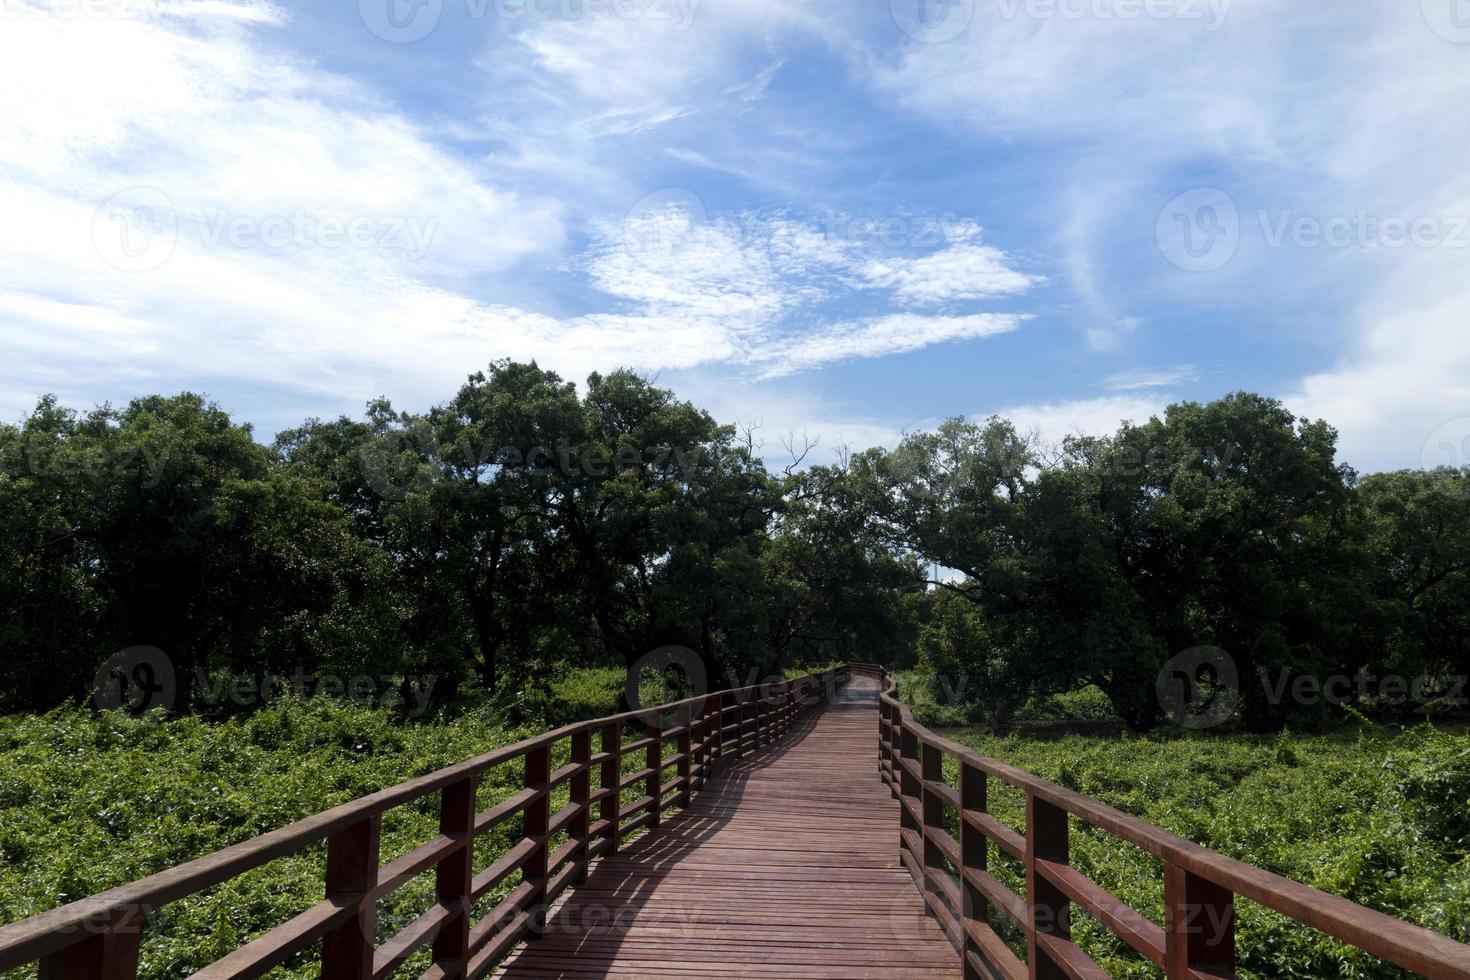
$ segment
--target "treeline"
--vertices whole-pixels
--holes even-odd
[[[1326,422],[1297,419],[1277,401],[1242,392],[1209,404],[1181,403],[1141,425],[1127,424],[1106,438],[1071,438],[1047,452],[999,418],[980,424],[953,419],[934,432],[912,435],[892,452],[874,449],[811,477],[868,515],[874,535],[897,554],[915,554],[958,574],[936,581],[920,645],[937,678],[984,719],[1002,728],[1026,702],[1092,684],[1105,694],[1114,712],[1133,728],[1150,728],[1166,715],[1204,727],[1231,721],[1257,728],[1342,718],[1345,708],[1392,714],[1465,706],[1470,643],[1470,469],[1397,472],[1360,477],[1336,459],[1336,433]]]
[[[828,512],[790,491],[791,477],[767,472],[751,439],[631,373],[592,376],[584,391],[535,365],[501,362],[471,377],[448,401],[424,414],[398,412],[385,400],[372,402],[364,418],[309,422],[261,446],[249,429],[197,395],[153,396],[80,414],[45,398],[23,423],[0,431],[0,709],[36,709],[91,695],[97,668],[118,649],[152,645],[168,655],[177,673],[179,706],[195,705],[202,677],[311,675],[437,677],[436,698],[452,698],[460,686],[510,693],[565,666],[627,664],[659,646],[678,645],[697,651],[717,680],[768,673],[781,665],[912,645],[910,601],[923,590],[912,564],[847,533],[853,516]]]
[[[742,682],[802,662],[855,659],[930,666],[956,709],[1002,727],[1028,702],[1095,685],[1130,726],[1149,727],[1165,715],[1159,674],[1180,652],[1218,646],[1239,670],[1237,718],[1254,727],[1342,710],[1294,695],[1297,679],[1390,674],[1428,679],[1421,692],[1445,695],[1455,676],[1470,673],[1470,475],[1450,470],[1358,476],[1335,460],[1335,432],[1253,394],[1172,406],[1162,418],[1047,449],[1000,419],[952,422],[829,465],[768,470],[754,439],[629,372],[591,377],[583,390],[534,365],[498,361],[426,414],[404,413],[375,400],[361,419],[313,420],[263,446],[245,426],[197,395],[155,396],[79,414],[47,398],[20,424],[0,430],[0,710],[40,709],[91,695],[95,671],[117,649],[145,645],[164,650],[177,668],[181,708],[192,704],[199,677],[298,673],[439,678],[437,700],[488,690],[505,699],[569,666],[624,666],[665,645],[695,650],[712,678]],[[1402,709],[1376,687],[1355,685],[1347,699],[1361,709]]]

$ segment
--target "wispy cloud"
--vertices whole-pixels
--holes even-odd
[[[1000,249],[981,243],[979,226],[969,225],[951,231],[949,246],[931,254],[918,257],[877,258],[864,263],[856,269],[863,284],[890,290],[906,305],[927,308],[943,306],[957,302],[988,299],[1021,293],[1044,281],[1042,277],[1021,272],[1014,267],[1014,260]]]
[[[746,103],[759,101],[765,97],[766,91],[774,79],[777,73],[785,64],[785,59],[779,59],[762,68],[750,80],[726,89],[725,94],[733,96]]]
[[[123,16],[52,23],[45,17],[25,17],[0,32],[0,208],[0,330],[13,357],[0,370],[12,415],[46,387],[77,398],[111,397],[173,382],[283,387],[354,400],[385,390],[442,391],[467,370],[497,356],[535,358],[574,377],[620,365],[651,371],[723,365],[761,376],[805,371],[846,359],[883,356],[1014,329],[1020,318],[973,311],[929,319],[897,313],[934,273],[896,273],[892,286],[875,285],[874,311],[860,318],[829,306],[876,247],[829,234],[808,216],[781,211],[715,214],[654,202],[623,217],[597,220],[569,258],[568,207],[454,151],[370,89],[291,54],[272,34],[290,23],[276,6],[208,0],[157,17]],[[609,88],[593,80],[601,58],[631,56],[640,35],[625,23],[593,41],[587,24],[554,24],[517,42],[586,97],[598,132],[634,135],[698,111],[664,96],[689,66],[652,69]],[[583,292],[580,308],[561,308],[515,286],[528,259],[568,271]],[[778,58],[735,87],[716,87],[717,97],[756,101],[783,65]],[[990,273],[1003,276],[1004,253],[989,250]]]
[[[1099,386],[1111,391],[1131,391],[1158,388],[1170,388],[1183,384],[1198,381],[1200,377],[1200,369],[1193,365],[1176,365],[1171,367],[1155,368],[1137,368],[1110,375],[1101,382]]]
[[[588,279],[605,293],[632,301],[643,312],[672,320],[685,316],[704,322],[722,324],[730,343],[745,351],[741,359],[756,366],[758,378],[780,377],[840,361],[909,352],[939,343],[978,339],[1016,330],[1026,315],[982,313],[949,316],[894,313],[851,320],[834,320],[817,312],[851,276],[878,261],[864,258],[874,247],[784,212],[771,215],[741,213],[707,218],[696,201],[684,200],[626,218],[620,229],[610,229],[592,249]],[[898,307],[912,305],[912,292],[920,287],[953,301],[993,296],[994,289],[959,288],[950,276],[955,249],[980,248],[968,241],[936,253],[946,258],[935,267],[914,271],[885,286]],[[987,247],[984,263],[991,280],[1007,280],[1006,291],[1025,288],[1031,280],[1006,268],[1004,253]],[[802,311],[801,326],[793,326],[790,316]]]
[[[533,357],[572,376],[618,364],[721,379],[709,391],[787,392],[790,408],[836,423],[860,409],[822,401],[823,367],[946,344],[1006,404],[1052,429],[1113,424],[1206,377],[1286,395],[1295,410],[1333,420],[1353,461],[1413,463],[1436,428],[1469,414],[1463,248],[1304,249],[1262,241],[1259,212],[1328,221],[1367,208],[1381,218],[1470,215],[1470,178],[1446,164],[1470,145],[1470,117],[1445,111],[1470,99],[1462,45],[1415,4],[1344,7],[1327,20],[1289,0],[1160,4],[1134,19],[1070,14],[1055,4],[977,4],[971,29],[943,43],[917,43],[878,9],[756,0],[664,5],[675,17],[529,15],[450,17],[420,45],[379,45],[347,10],[228,0],[90,5],[32,0],[0,32],[0,410],[13,414],[42,389],[84,400],[179,384],[300,394],[270,401],[290,416],[321,398],[437,397],[466,370],[494,356]],[[1156,236],[1164,202],[1200,186],[1223,189],[1239,207],[1239,254],[1202,275],[1171,266]],[[860,431],[895,428],[914,416],[972,407],[972,390],[953,380],[894,393],[894,420],[861,417]],[[849,214],[876,220],[874,237],[829,218]],[[163,243],[167,260],[140,271],[129,249],[148,261]],[[1029,314],[1061,329],[1025,330]]]
[[[1017,330],[1027,317],[1009,314],[980,314],[950,317],[905,313],[850,323],[839,323],[793,337],[783,338],[756,352],[753,358],[764,366],[757,377],[766,379],[785,376],[828,363],[856,358],[872,358],[913,351],[936,344],[989,337]]]

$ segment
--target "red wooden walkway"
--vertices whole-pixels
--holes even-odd
[[[878,774],[876,682],[856,677],[845,700],[801,721],[786,742],[718,769],[689,809],[667,818],[661,827],[593,866],[589,879],[549,916],[546,933],[512,957],[498,975],[511,978],[590,977],[943,978],[960,976],[957,954],[935,923],[895,849],[900,807]]]
[[[171,968],[167,943],[144,944],[153,911],[287,855],[326,843],[324,898],[193,974],[202,980],[249,980],[315,952],[324,980],[389,980],[401,975],[419,949],[432,959],[421,980],[552,977],[958,978],[969,980],[1104,980],[1108,975],[1071,936],[1071,907],[1075,904],[1172,980],[1236,977],[1235,900],[1245,898],[1390,963],[1436,980],[1470,980],[1470,945],[1227,857],[943,737],[915,721],[888,674],[874,665],[852,666],[565,726],[327,810],[218,852],[0,928],[0,972],[36,963],[44,980],[125,980]],[[1070,863],[1069,827],[1078,821],[1156,857],[1163,867],[1163,915],[1130,908]],[[379,851],[382,815],[397,807],[438,798],[440,834],[383,864]],[[437,898],[416,918],[384,941],[378,934],[377,903],[431,869]],[[997,821],[986,805],[991,781],[1026,794],[1024,830]],[[477,812],[477,794],[486,773],[517,766],[523,788]],[[1010,890],[987,869],[993,851],[1025,869],[1024,896]],[[502,825],[510,829],[508,847],[483,869],[476,862],[475,842]],[[997,915],[1025,940],[1024,960],[994,931]],[[475,903],[501,893],[497,907],[475,917]]]

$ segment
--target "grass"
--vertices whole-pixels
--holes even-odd
[[[623,684],[623,671],[575,671],[553,679],[535,704],[545,720],[512,728],[488,705],[450,719],[404,724],[389,712],[325,698],[283,700],[251,715],[211,722],[191,717],[145,718],[66,707],[41,716],[0,716],[0,923],[12,922],[169,868],[369,793],[432,772],[545,730],[551,724],[614,713]],[[140,976],[153,980],[186,976],[322,900],[326,850],[321,844],[159,909],[145,930]],[[385,813],[380,856],[384,864],[430,839],[438,832],[438,793]],[[433,869],[379,903],[378,943],[414,920],[433,901]],[[483,811],[520,789],[524,772],[518,760],[487,772],[480,785],[476,808]],[[523,834],[514,818],[477,841],[476,868],[486,867]],[[309,950],[270,975],[274,977],[316,977],[315,954]],[[481,901],[477,914],[490,908],[519,882],[513,877]],[[570,786],[563,784],[551,796],[552,812],[567,804]],[[415,976],[429,965],[423,952],[402,969]],[[623,759],[624,773],[643,768],[642,752]],[[553,767],[568,761],[565,739],[553,754]],[[622,792],[624,805],[642,795],[641,783]],[[33,968],[3,974],[7,978],[35,976]],[[565,831],[549,842],[553,851],[565,841]],[[642,735],[626,728],[624,742]]]
[[[383,712],[325,699],[279,702],[247,718],[209,724],[192,718],[162,720],[63,708],[43,716],[0,718],[0,907],[5,921],[13,921],[179,864],[358,797],[515,741],[525,733],[504,729],[492,717],[473,712],[446,724],[399,725]],[[279,860],[158,911],[145,933],[142,977],[184,977],[321,899],[325,857],[321,846]],[[437,794],[386,813],[381,849],[386,862],[433,837],[438,826]],[[381,931],[403,926],[428,906],[433,877],[424,875],[380,905]],[[482,782],[479,804],[484,809],[518,789],[520,772],[504,766]],[[295,962],[278,976],[312,976],[305,962]]]
[[[186,861],[376,790],[452,764],[562,722],[615,712],[624,681],[620,670],[580,670],[553,677],[531,707],[540,720],[513,727],[485,706],[453,718],[404,725],[386,712],[332,700],[282,701],[252,715],[220,721],[140,719],[75,709],[0,719],[0,921],[13,921]],[[1152,735],[993,736],[962,727],[948,733],[983,752],[1087,794],[1218,851],[1470,942],[1470,737],[1428,726],[1400,731],[1368,727],[1332,735],[1222,736],[1162,732]],[[146,931],[142,977],[184,977],[321,899],[325,855],[319,846],[163,908]],[[1240,903],[1239,943],[1244,977],[1394,977],[1396,971],[1249,903]],[[1162,870],[1154,859],[1093,829],[1073,824],[1073,863],[1108,890],[1159,922],[1162,916]],[[385,863],[437,833],[437,794],[386,814],[381,852]],[[1078,941],[1115,976],[1158,976],[1096,923],[1079,915]],[[430,871],[380,904],[379,942],[427,908],[434,888]],[[486,774],[477,804],[484,810],[521,787],[522,769],[514,762]],[[1024,799],[992,783],[991,810],[1018,831],[1023,826]],[[476,866],[483,868],[521,833],[514,820],[478,844]],[[1020,867],[992,848],[991,867],[1007,885],[1021,892]],[[310,953],[272,974],[279,977],[315,976]],[[1046,710],[1087,717],[1097,708],[1085,697]],[[515,884],[512,880],[484,902],[486,908]],[[641,769],[643,759],[628,757],[623,771]],[[566,803],[564,786],[550,804],[556,810]],[[637,798],[642,787],[628,787],[623,802]]]

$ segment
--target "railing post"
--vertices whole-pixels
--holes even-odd
[[[877,731],[878,737],[879,769],[880,777],[887,785],[887,773],[885,769],[885,764],[888,760],[887,749],[887,706],[880,695],[878,704]]]
[[[692,730],[695,726],[693,706],[686,704],[679,709],[681,732],[677,739],[676,751],[680,757],[676,767],[676,778],[682,779],[681,787],[675,798],[677,806],[687,810],[691,801],[691,791],[692,765],[691,754],[693,746]]]
[[[451,916],[438,933],[433,944],[434,963],[444,969],[448,977],[463,976],[468,950],[471,904],[473,848],[468,840],[465,845],[441,860],[436,867],[436,893],[439,903],[451,910]],[[446,786],[441,792],[440,832],[444,835],[469,837],[472,830],[475,812],[476,779],[472,776]]]
[[[886,729],[887,723],[887,707],[880,694],[878,706],[878,738],[879,760],[878,766],[880,777],[887,784],[887,777],[884,767],[887,757],[887,747],[886,743],[887,737]]]
[[[589,860],[590,796],[591,777],[590,768],[591,746],[591,729],[585,729],[574,733],[571,737],[571,762],[581,767],[570,779],[570,802],[579,808],[569,827],[569,836],[579,843],[571,859],[577,868],[572,874],[572,884],[583,884],[586,880]]]
[[[706,744],[707,725],[708,719],[707,710],[708,698],[699,701],[697,706],[691,705],[688,709],[691,738],[689,752],[689,779],[686,788],[690,798],[700,789],[703,770],[704,749]]]
[[[901,708],[890,705],[889,732],[890,774],[892,781],[892,787],[896,795],[898,788],[898,765],[901,755],[901,744],[903,725]]]
[[[989,904],[978,889],[973,886],[963,871],[984,871],[988,869],[988,843],[983,833],[965,818],[972,813],[985,813],[988,808],[986,773],[962,759],[960,779],[961,812],[959,822],[962,867],[961,876],[963,948],[962,953],[962,964],[965,980],[990,980],[981,976],[970,963],[972,954],[985,962],[985,955],[963,924],[971,922],[989,924]]]
[[[721,712],[722,698],[711,695],[705,698],[701,706],[698,763],[698,769],[696,779],[696,790],[702,792],[706,784],[710,767],[718,757],[719,730],[723,723]]]
[[[38,980],[133,980],[137,975],[139,961],[140,931],[145,915],[142,909],[136,908],[117,915],[103,928],[55,953],[41,959],[38,965]]]
[[[754,751],[758,751],[767,743],[768,704],[764,694],[758,685],[755,697]]]
[[[600,804],[600,815],[606,826],[606,856],[618,853],[620,840],[620,810],[621,804],[619,783],[621,779],[621,722],[612,722],[602,727],[601,740],[601,750],[607,757],[602,764],[600,788],[606,792]]]
[[[943,853],[933,838],[933,830],[944,830],[944,813],[945,805],[942,797],[932,789],[932,785],[943,782],[943,754],[938,748],[925,743],[921,747],[922,801],[923,827],[921,831],[924,851],[922,865],[925,872],[924,892],[933,892],[940,901],[944,901],[943,893],[930,881],[930,875],[945,875]]]
[[[1196,970],[1215,976],[1233,976],[1236,968],[1234,898],[1230,890],[1169,863],[1165,868],[1165,890],[1166,976],[1171,979],[1193,977]]]
[[[361,901],[377,882],[379,869],[381,816],[373,815],[332,835],[328,843],[325,897],[329,900],[355,901],[361,904],[357,915],[323,937],[321,969],[322,980],[369,980],[373,973],[376,903]]]
[[[754,711],[752,699],[748,696],[740,702],[740,706],[737,715],[738,721],[736,758],[742,758],[752,750],[751,743],[752,734],[750,727],[754,718]]]
[[[900,765],[900,815],[901,829],[918,833],[922,832],[908,805],[909,799],[917,803],[920,792],[919,782],[907,765]],[[918,753],[917,735],[905,726],[900,731],[902,760],[911,760],[917,763]],[[923,855],[910,852],[916,864],[922,866]],[[908,849],[908,842],[901,832],[900,837],[901,850]],[[916,880],[915,885],[922,890],[924,882]]]
[[[1028,792],[1027,801],[1026,847],[1026,869],[1029,924],[1028,937],[1028,973],[1031,980],[1064,980],[1068,975],[1038,943],[1037,934],[1049,934],[1070,939],[1069,901],[1064,893],[1038,872],[1037,862],[1042,860],[1065,864],[1069,862],[1068,812]]]
[[[789,682],[783,681],[776,686],[772,696],[773,731],[773,742],[779,742],[784,738],[787,728],[789,705]]]
[[[545,925],[546,910],[542,907],[545,902],[548,864],[550,801],[549,785],[551,769],[551,757],[550,746],[544,744],[528,751],[524,758],[524,788],[541,791],[523,810],[523,835],[537,843],[522,867],[522,877],[531,887],[524,906],[530,913],[529,939],[539,936]]]
[[[721,759],[724,755],[726,718],[725,709],[727,707],[725,694],[722,693],[716,696],[717,705],[716,709],[715,740],[711,759],[716,761]]]
[[[661,822],[660,803],[662,792],[662,754],[663,742],[661,722],[663,717],[658,713],[654,713],[654,718],[648,722],[648,735],[652,740],[646,751],[646,768],[652,770],[646,781],[645,794],[651,798],[649,806],[650,817],[649,828],[657,828]]]

